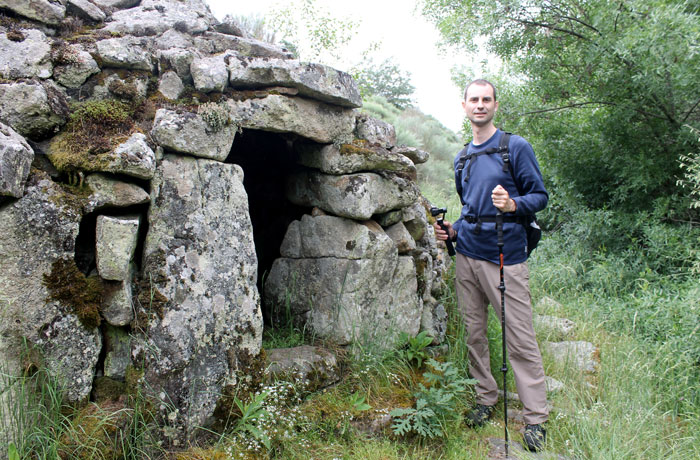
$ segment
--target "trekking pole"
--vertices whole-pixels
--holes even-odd
[[[436,217],[436,221],[439,226],[447,233],[448,237],[446,241],[445,241],[447,248],[449,256],[455,256],[455,250],[452,242],[450,238],[448,230],[444,223],[444,216],[448,209],[444,208],[431,207],[430,211],[432,216]]]
[[[496,223],[497,235],[497,243],[499,251],[500,284],[498,288],[501,293],[501,317],[502,339],[502,365],[501,370],[503,374],[504,408],[504,415],[505,449],[506,458],[508,458],[509,443],[508,430],[507,395],[506,379],[508,368],[506,358],[507,358],[506,341],[505,298],[504,267],[504,259],[503,248],[504,244],[503,235],[503,215],[500,209],[497,213]]]

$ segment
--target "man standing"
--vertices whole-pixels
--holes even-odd
[[[456,240],[456,287],[459,309],[467,330],[471,377],[478,379],[476,405],[466,416],[467,425],[474,427],[483,426],[493,413],[498,397],[497,383],[491,373],[487,333],[488,303],[500,318],[499,265],[499,255],[495,217],[498,211],[503,212],[504,272],[507,288],[505,298],[507,324],[505,334],[508,353],[519,396],[523,404],[523,417],[526,424],[523,441],[530,450],[537,451],[543,447],[547,435],[543,425],[548,419],[544,370],[533,327],[527,256],[527,240],[525,228],[518,216],[531,215],[547,206],[548,196],[532,147],[522,137],[511,135],[508,150],[510,165],[504,165],[504,157],[498,153],[484,153],[489,149],[497,149],[504,133],[494,125],[493,118],[498,108],[495,86],[486,80],[475,80],[467,86],[462,104],[471,125],[473,136],[472,142],[455,159],[455,180],[463,205],[460,218],[453,225],[445,221],[447,233],[435,224],[436,238]],[[480,152],[461,162],[459,157]]]

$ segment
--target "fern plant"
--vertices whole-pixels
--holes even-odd
[[[431,386],[427,387],[420,382],[417,392],[412,395],[416,398],[416,408],[402,408],[393,410],[390,414],[394,419],[392,426],[394,433],[398,435],[406,435],[413,432],[422,437],[434,438],[443,436],[446,422],[454,418],[456,413],[456,406],[459,397],[464,396],[468,389],[469,385],[474,385],[477,380],[461,378],[454,364],[449,361],[442,363],[430,358],[427,362],[434,372],[429,371],[422,374]]]

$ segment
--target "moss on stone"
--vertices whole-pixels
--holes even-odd
[[[341,144],[339,150],[341,155],[355,155],[370,156],[376,153],[368,147],[368,143],[369,144],[366,140],[356,139],[350,144]]]
[[[71,113],[65,130],[51,140],[48,152],[48,158],[57,170],[66,173],[75,173],[79,171],[103,171],[109,162],[109,158],[103,154],[111,151],[127,139],[133,131],[134,126],[132,118],[133,110],[126,104],[112,99],[75,104],[71,109]]]
[[[101,279],[95,276],[87,278],[78,268],[74,260],[59,259],[53,262],[51,272],[44,275],[43,282],[49,292],[50,299],[55,300],[70,308],[84,326],[90,330],[100,325],[101,320],[99,310],[103,295],[103,287]]]

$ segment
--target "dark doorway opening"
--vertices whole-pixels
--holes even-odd
[[[252,222],[255,247],[258,263],[258,275],[257,286],[261,296],[264,295],[263,283],[272,266],[274,260],[280,257],[280,248],[290,222],[301,219],[302,215],[309,212],[308,208],[295,205],[286,199],[285,182],[289,174],[299,168],[294,150],[294,142],[299,138],[295,135],[275,133],[257,130],[244,130],[236,135],[231,152],[225,162],[240,165],[244,173],[244,186],[248,195],[250,217]],[[274,324],[274,319],[263,307],[263,314],[266,325]]]

